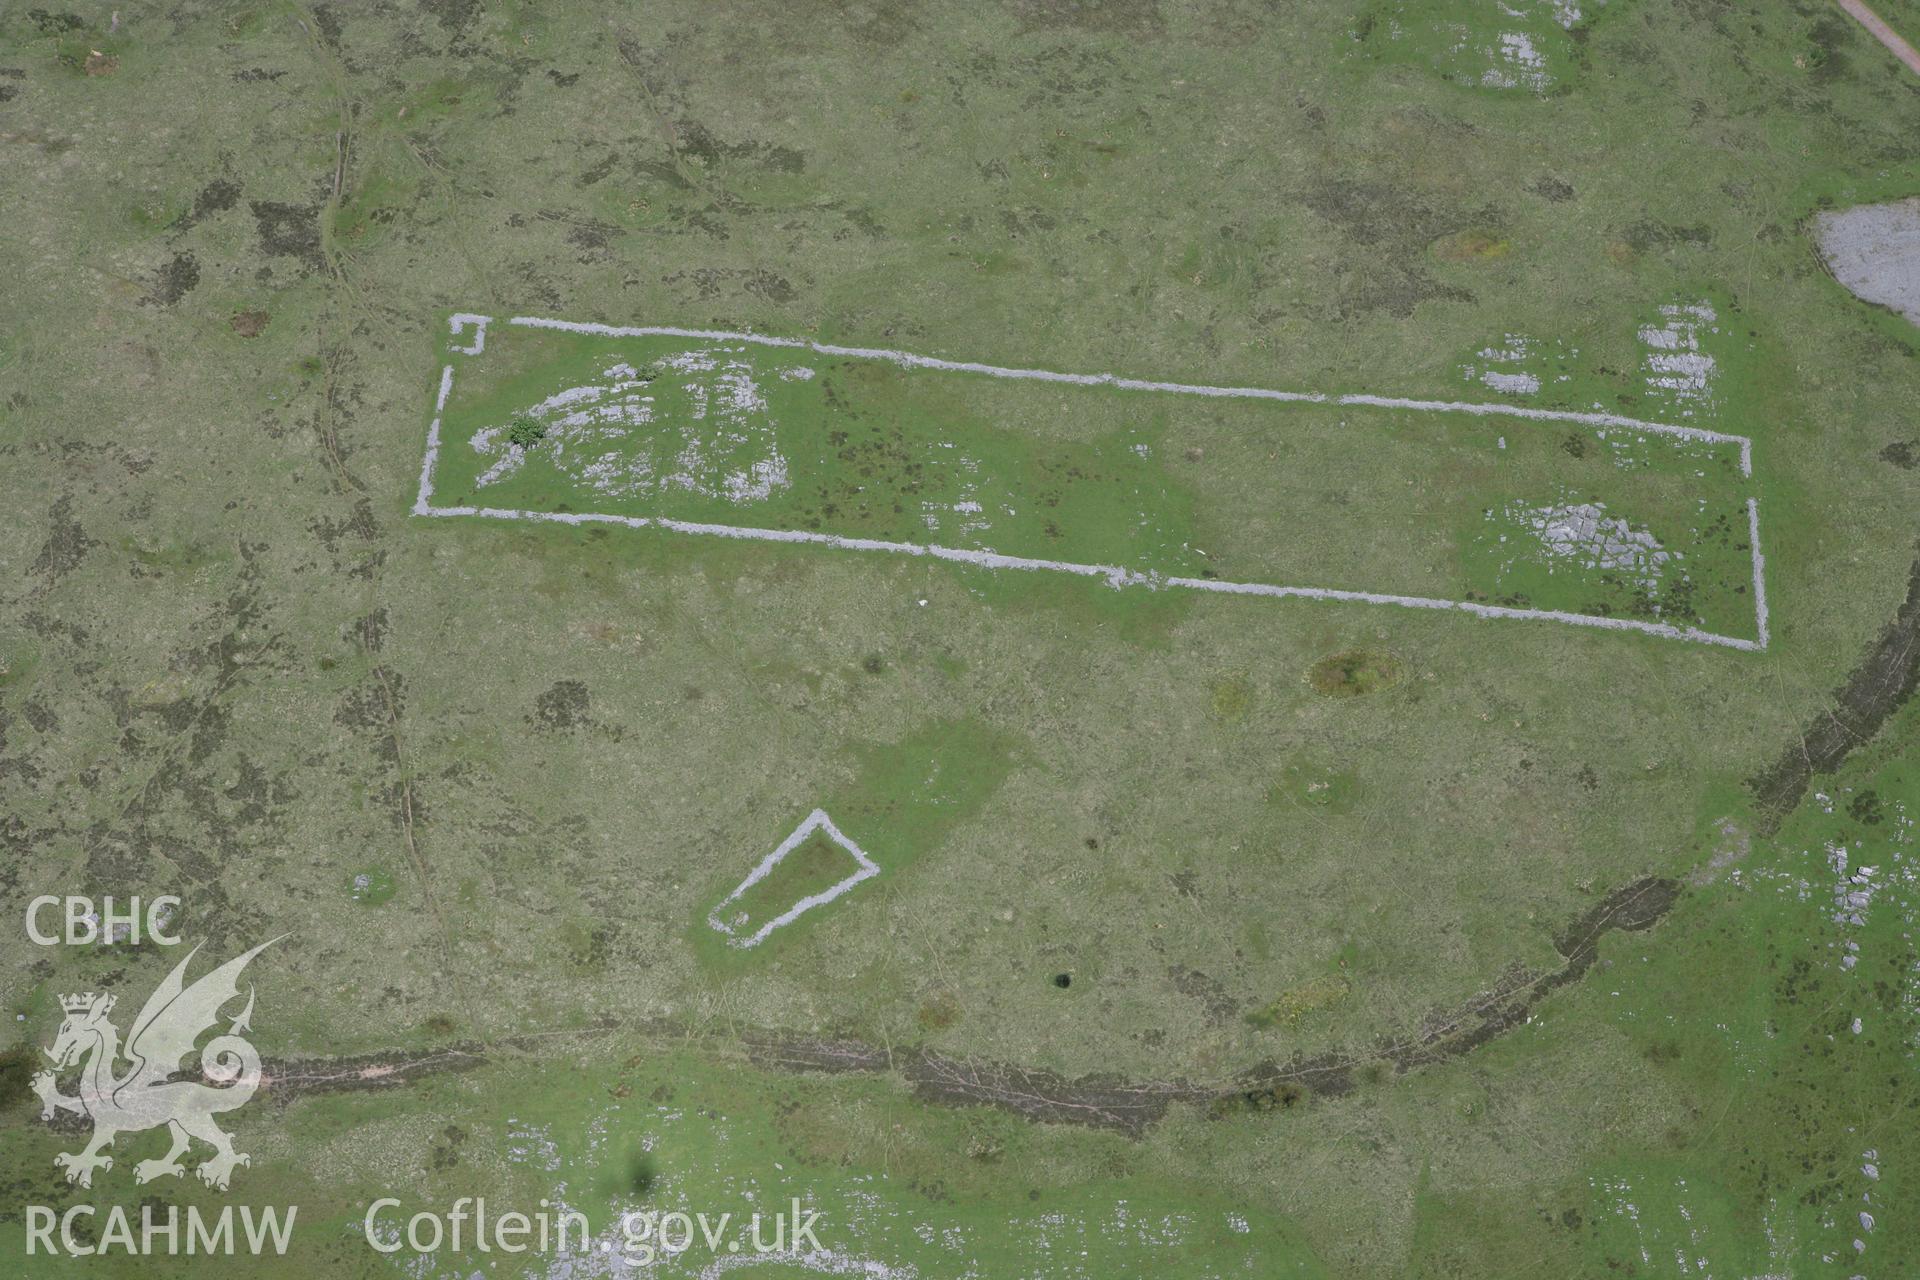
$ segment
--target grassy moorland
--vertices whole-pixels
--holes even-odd
[[[53,1167],[85,1129],[43,1125],[27,1083],[72,991],[115,991],[122,1025],[178,959],[167,947],[42,947],[0,928],[11,1039],[0,1041],[0,1251],[21,1257],[25,1205],[300,1203],[294,1262],[92,1259],[97,1275],[606,1275],[607,1257],[382,1255],[355,1228],[371,1199],[574,1203],[599,1227],[625,1207],[727,1210],[809,1196],[835,1253],[903,1276],[1900,1275],[1915,1268],[1912,912],[1913,676],[1920,333],[1835,286],[1804,235],[1812,211],[1920,190],[1920,84],[1833,8],[1645,0],[1579,5],[1154,3],[582,5],[442,0],[417,6],[188,3],[0,10],[0,908],[16,922],[38,894],[176,894],[198,965],[288,933],[250,969],[267,1091],[225,1122],[252,1159],[224,1198],[191,1181],[132,1182],[163,1137],[130,1133],[84,1192]],[[793,545],[410,515],[452,312],[742,330],[1005,365],[1606,412],[1752,437],[1754,476],[1722,484],[1718,454],[1634,472],[1612,450],[1510,432],[1498,469],[1477,425],[1429,467],[1385,416],[1302,408],[1291,459],[1248,453],[1253,408],[1126,425],[1061,394],[900,378],[868,396],[941,397],[995,436],[980,461],[1013,495],[1045,489],[1047,458],[1114,469],[1145,509],[1063,492],[1074,536],[1183,572],[1194,546],[1290,583],[1595,599],[1583,579],[1496,550],[1550,504],[1591,498],[1701,569],[1691,592],[1596,586],[1610,607],[1686,610],[1733,630],[1744,547],[1716,521],[1759,498],[1774,626],[1767,651],[1355,604],[1236,599]],[[817,805],[872,854],[883,873],[749,953],[724,948],[706,913]],[[1053,542],[1044,517],[1009,499],[1018,551]],[[863,483],[813,435],[812,482]],[[69,1275],[89,1260],[33,1258],[25,1274]],[[792,426],[834,431],[824,402]]]

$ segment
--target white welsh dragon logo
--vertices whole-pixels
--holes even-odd
[[[262,1075],[258,1051],[239,1033],[249,1030],[254,1001],[250,986],[246,1005],[225,1033],[210,1040],[200,1052],[200,1074],[209,1082],[172,1078],[202,1032],[216,1025],[221,1007],[239,995],[238,978],[248,963],[276,938],[242,954],[185,987],[182,978],[198,947],[176,966],[145,1003],[132,1026],[123,1052],[118,1029],[108,1018],[116,999],[110,994],[87,993],[61,997],[65,1018],[52,1047],[44,1051],[59,1072],[83,1061],[77,1097],[60,1094],[54,1071],[39,1071],[31,1085],[43,1102],[42,1119],[64,1110],[92,1118],[93,1138],[82,1151],[54,1156],[69,1182],[89,1188],[94,1169],[112,1170],[112,1157],[101,1153],[121,1134],[167,1125],[173,1145],[163,1158],[139,1161],[134,1170],[136,1183],[184,1173],[180,1159],[195,1138],[215,1147],[215,1154],[198,1165],[196,1175],[213,1189],[227,1190],[234,1167],[251,1163],[214,1122],[215,1116],[242,1106],[254,1095]]]

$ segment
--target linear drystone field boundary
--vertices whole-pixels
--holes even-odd
[[[1768,649],[1770,628],[1757,498],[1746,499],[1756,637],[1737,637],[1669,623],[1358,590],[1146,574],[1122,567],[1008,555],[984,550],[788,530],[623,515],[432,505],[442,419],[454,385],[455,365],[449,361],[441,372],[413,514],[426,517],[537,521],[574,525],[606,524],[757,541],[817,544],[841,549],[928,557],[993,569],[1054,572],[1101,578],[1113,587],[1142,586],[1272,598],[1295,598],[1459,612],[1481,618],[1549,621],[1590,628],[1634,632],[1752,652]],[[1700,428],[1645,421],[1608,413],[1559,410],[1494,403],[1433,400],[1366,394],[1336,394],[1144,380],[1109,374],[1083,374],[948,360],[889,349],[847,346],[744,332],[659,326],[620,326],[516,315],[503,323],[514,327],[617,338],[668,337],[743,343],[847,358],[883,360],[906,368],[968,373],[997,378],[1210,397],[1368,407],[1626,429],[1699,442],[1738,446],[1741,475],[1752,477],[1752,438]],[[493,317],[459,312],[449,319],[450,334],[457,342],[471,330],[469,343],[449,349],[460,356],[481,356]]]

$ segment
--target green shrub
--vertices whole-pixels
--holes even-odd
[[[547,436],[546,425],[529,415],[522,414],[515,417],[510,423],[507,430],[507,437],[509,444],[524,449],[532,448]]]

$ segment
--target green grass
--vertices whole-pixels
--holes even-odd
[[[883,1079],[794,1077],[760,1070],[730,1055],[722,1072],[710,1056],[622,1041],[608,1046],[611,1066],[588,1069],[523,1057],[424,1088],[437,1115],[429,1126],[416,1123],[422,1097],[343,1095],[308,1103],[270,1139],[257,1126],[237,1125],[240,1149],[307,1151],[305,1171],[281,1168],[249,1180],[243,1200],[300,1203],[291,1256],[329,1275],[390,1275],[392,1266],[364,1243],[363,1219],[375,1198],[396,1195],[403,1205],[381,1210],[380,1224],[401,1226],[422,1208],[443,1213],[484,1178],[494,1214],[561,1203],[586,1215],[593,1239],[572,1265],[595,1266],[603,1243],[640,1265],[659,1241],[622,1227],[628,1216],[688,1212],[732,1216],[727,1235],[751,1253],[751,1214],[787,1212],[794,1198],[816,1213],[819,1244],[838,1255],[895,1268],[991,1268],[995,1274],[1110,1275],[1151,1251],[1194,1278],[1259,1274],[1312,1279],[1329,1274],[1286,1220],[1245,1209],[1184,1169],[1147,1169],[1115,1140],[1053,1135],[992,1113],[920,1112]],[[483,1254],[470,1246],[417,1264],[421,1276],[539,1276],[562,1264],[554,1256]],[[1109,1174],[1068,1188],[1048,1177],[1046,1165],[1059,1158],[1104,1161]],[[666,1275],[695,1275],[715,1257],[702,1240],[677,1261],[655,1257]],[[202,1273],[208,1261],[161,1258],[141,1273],[161,1277]],[[172,1191],[168,1199],[216,1213],[223,1198],[193,1185]],[[79,1200],[138,1208],[138,1195],[117,1188]],[[18,1223],[0,1224],[0,1245],[19,1258],[23,1241]],[[402,1188],[391,1185],[389,1161],[419,1161]],[[271,1266],[242,1260],[225,1267],[236,1275],[274,1275]],[[59,1144],[36,1138],[29,1154],[39,1163]],[[749,1275],[808,1274],[769,1263]],[[149,1133],[138,1154],[161,1141]]]
[[[724,919],[740,938],[752,937],[760,927],[806,898],[830,890],[858,869],[846,852],[822,832],[815,832],[790,852],[762,879],[727,906]]]
[[[873,361],[813,359],[805,353],[670,339],[597,341],[510,331],[495,333],[488,355],[501,355],[505,373],[495,375],[486,356],[464,362],[444,431],[447,465],[436,485],[436,503],[638,515],[996,549],[1007,553],[1198,572],[1204,561],[1187,552],[1192,498],[1153,455],[1142,426],[1123,410],[1109,427],[1101,415],[1063,414],[1056,396],[1028,406],[996,386],[970,397],[976,389]],[[576,387],[606,387],[611,367],[661,371],[628,397],[641,398],[656,421],[607,429],[595,424],[577,438],[556,421],[566,406],[539,415],[555,440],[507,479],[475,487],[500,454],[471,445],[476,434],[535,420],[534,405]],[[735,378],[752,380],[748,394],[765,406],[740,413],[740,444],[702,451],[696,441],[715,427]],[[690,356],[717,363],[716,370],[681,372],[667,362]],[[752,468],[778,465],[780,479],[762,481]]]
[[[1565,30],[1546,6],[1013,3],[1001,6],[660,6],[635,19],[581,5],[189,6],[0,15],[0,510],[0,904],[16,921],[38,893],[181,894],[181,932],[208,963],[287,931],[251,968],[261,1051],[324,1073],[467,1045],[487,1066],[243,1107],[235,1195],[130,1179],[159,1136],[132,1137],[91,1201],[302,1203],[298,1261],[219,1263],[194,1275],[396,1275],[352,1236],[368,1198],[577,1196],[596,1215],[628,1200],[815,1194],[847,1250],[933,1275],[981,1274],[1676,1275],[1911,1273],[1911,886],[1891,883],[1860,927],[1836,925],[1829,850],[1904,877],[1915,792],[1909,708],[1769,838],[1743,784],[1815,724],[1905,592],[1920,474],[1885,459],[1920,399],[1912,326],[1855,302],[1822,272],[1803,230],[1813,211],[1920,190],[1913,79],[1838,10],[1613,0]],[[450,312],[753,331],[994,363],[1333,392],[1491,400],[1487,369],[1539,378],[1535,404],[1697,424],[1755,439],[1751,481],[1717,452],[1619,440],[1576,458],[1562,430],[1027,387],[819,360],[815,382],[777,383],[797,486],[763,511],[771,522],[1237,578],[1689,616],[1748,635],[1738,504],[1760,497],[1775,636],[1767,653],[1369,606],[1215,598],[892,557],[635,531],[409,518]],[[929,1100],[896,1070],[783,1070],[767,1049],[811,1040],[1079,1080],[1221,1086],[1133,1135]],[[1721,847],[1725,819],[1751,846],[1649,931],[1608,933],[1586,971],[1466,1056],[1401,1072],[1379,1055],[1502,986],[1560,972],[1567,924],[1642,875],[1687,879]],[[883,874],[748,953],[725,948],[704,914],[817,805],[874,856]],[[1686,598],[1503,552],[1510,504],[1594,500],[1685,558]],[[41,948],[0,929],[13,1050],[39,1058],[67,992],[110,988],[127,1010],[177,962],[161,949]],[[478,475],[464,441],[591,368],[565,342],[498,327],[458,374],[443,502]],[[8,1069],[0,1251],[33,1276],[81,1269],[20,1256],[20,1205],[80,1203],[50,1162],[76,1138],[42,1125]],[[1714,307],[1712,395],[1691,401],[1649,384],[1642,328],[1700,301]],[[1331,1054],[1361,1058],[1345,1095],[1233,1086],[1253,1066]],[[965,530],[958,473],[926,455],[963,440],[1012,513]],[[537,460],[503,490],[528,507],[585,509],[577,484]],[[1483,82],[1503,34],[1527,34],[1548,79],[1503,89]],[[737,506],[683,491],[613,509],[735,522]],[[1327,665],[1368,685],[1363,697],[1316,691]],[[186,1274],[109,1259],[96,1275]]]
[[[1388,592],[1674,622],[1744,636],[1754,632],[1743,478],[1737,448],[1628,431],[1439,413],[1226,402],[1195,396],[1011,381],[742,344],[666,338],[601,339],[498,327],[484,356],[459,359],[435,477],[435,504],[644,517],[964,548],[1162,575]],[[1527,521],[1567,505],[1596,506],[1656,542],[1662,561],[1624,567],[1544,544]]]
[[[866,898],[890,899],[900,892],[909,867],[924,854],[940,849],[945,836],[978,812],[1004,782],[1014,764],[1016,743],[976,720],[956,720],[922,725],[899,741],[860,747],[849,754],[841,778],[820,803],[838,827],[882,869],[878,876],[789,922],[752,949],[733,948],[706,920],[709,910],[726,897],[779,840],[769,839],[764,849],[742,848],[724,860],[692,931],[695,949],[722,972],[751,971],[791,947],[810,945],[806,936]],[[850,855],[816,831],[724,914],[745,911],[748,921],[735,925],[732,937],[746,937],[805,896],[825,890],[857,869]],[[888,679],[884,660],[869,654],[857,667],[862,680]]]

